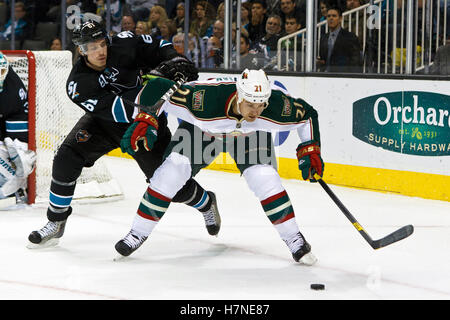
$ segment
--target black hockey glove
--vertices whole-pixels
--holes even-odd
[[[163,62],[158,65],[155,69],[150,72],[150,74],[160,76],[167,78],[171,80],[178,80],[180,72],[184,78],[188,81],[193,81],[198,79],[198,70],[193,63],[183,56],[178,56]]]

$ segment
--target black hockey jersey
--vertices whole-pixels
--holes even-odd
[[[133,103],[142,85],[141,75],[156,67],[161,62],[178,56],[171,43],[164,40],[157,40],[148,35],[136,36],[132,32],[126,31],[120,33],[112,38],[111,43],[108,47],[106,68],[100,72],[88,67],[84,57],[80,57],[73,67],[66,84],[67,93],[70,99],[87,112],[92,113],[96,118],[107,121],[131,123],[137,111]]]
[[[0,140],[4,140],[5,137],[9,137],[14,140],[16,138],[23,142],[28,142],[28,102],[27,91],[22,81],[12,68],[10,65],[8,73],[3,85],[3,90],[0,94]]]

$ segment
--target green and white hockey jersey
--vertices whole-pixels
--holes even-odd
[[[272,83],[272,90],[268,105],[264,110],[259,118],[252,122],[248,122],[243,119],[239,119],[230,112],[237,101],[235,78],[229,77],[224,77],[203,81],[194,81],[185,84],[167,101],[162,106],[159,113],[164,111],[180,119],[190,123],[213,135],[221,134],[232,135],[239,135],[257,131],[266,131],[271,132],[297,130],[302,142],[313,140],[320,143],[320,138],[317,113],[315,109],[302,99],[291,97],[287,90],[276,84]],[[160,98],[175,82],[163,78],[155,77],[149,79],[137,97],[137,103],[149,106],[154,105]]]

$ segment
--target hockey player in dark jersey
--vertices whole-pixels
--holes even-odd
[[[27,91],[22,81],[9,64],[5,55],[0,52],[0,155],[0,200],[15,194],[17,203],[26,203],[26,197],[27,177],[33,171],[36,159],[36,155],[34,151],[28,149],[28,106]]]
[[[198,78],[198,72],[191,62],[177,53],[170,42],[157,40],[148,35],[137,36],[128,31],[122,32],[110,39],[107,35],[105,29],[96,22],[87,21],[73,31],[73,43],[77,45],[81,56],[73,67],[66,84],[67,94],[72,101],[86,111],[63,142],[54,158],[47,215],[48,223],[38,231],[33,231],[29,236],[29,241],[35,244],[41,245],[49,241],[54,242],[63,235],[67,218],[72,212],[71,203],[77,180],[83,168],[92,166],[97,159],[114,149],[120,147],[120,141],[127,128],[133,123],[134,117],[140,112],[134,103],[142,85],[142,74],[152,69],[157,73],[173,80],[178,71],[187,79],[194,80]],[[197,209],[203,214],[208,232],[212,235],[216,235],[220,227],[220,220],[214,193],[205,190],[192,178],[177,195],[173,201],[184,203]],[[162,114],[157,120],[158,139],[150,152],[145,145],[133,156],[148,179],[161,163],[164,151],[171,139],[171,133],[167,126],[167,118]]]

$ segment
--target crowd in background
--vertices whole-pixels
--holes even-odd
[[[116,34],[122,31],[131,31],[139,35],[150,34],[153,38],[171,41],[178,52],[186,54],[199,68],[223,68],[224,58],[224,22],[225,10],[223,0],[193,1],[189,3],[190,12],[188,49],[184,50],[185,14],[185,3],[179,0],[111,0],[110,23],[111,35]],[[241,8],[241,22],[240,47],[237,51],[235,47],[236,41],[236,2],[232,1],[233,10],[232,33],[231,68],[237,68],[236,51],[240,53],[239,68],[264,68],[268,70],[277,70],[278,39],[304,28],[306,24],[306,0],[243,0]],[[318,71],[331,72],[361,72],[367,54],[372,48],[362,36],[363,32],[355,26],[349,31],[341,27],[342,13],[357,8],[370,0],[320,0],[318,4],[318,11],[317,23],[326,20],[329,30],[321,35],[316,63]],[[63,47],[60,34],[61,12],[60,0],[38,1],[16,1],[14,11],[16,23],[15,30],[16,49],[50,50],[59,50]],[[89,17],[106,24],[105,0],[66,0],[66,8],[75,5],[80,9],[81,18]],[[11,38],[10,1],[0,1],[0,24],[0,49],[9,49],[8,42]],[[281,43],[281,47],[285,55],[294,49],[294,37]],[[296,57],[298,66],[304,57],[299,51]],[[64,47],[74,50],[70,43],[70,32],[68,32],[68,41]],[[304,39],[299,35],[296,42],[300,43]],[[433,73],[439,73],[442,68],[435,69]],[[53,27],[42,30],[44,25]],[[359,28],[364,27],[363,23],[359,23]],[[355,19],[345,24],[355,23]],[[293,55],[288,57],[292,63]]]

